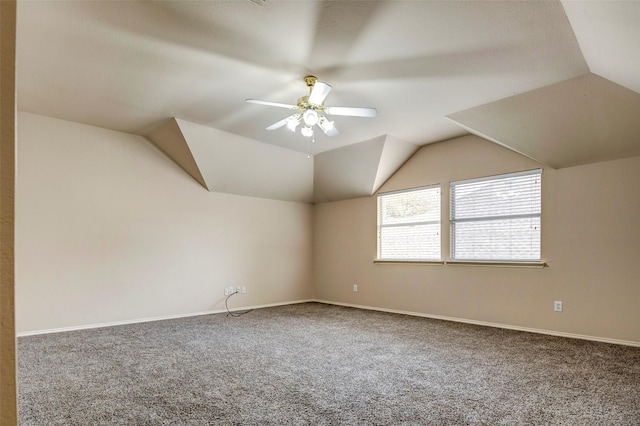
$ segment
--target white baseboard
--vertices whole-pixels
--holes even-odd
[[[503,324],[452,317],[415,312],[369,306],[315,299],[314,302],[336,305],[361,309],[408,315],[436,319],[464,323],[505,329],[535,333],[563,337],[622,345],[640,347],[640,342],[585,335],[549,330],[539,329]]]
[[[300,300],[257,305],[231,309],[231,311],[246,310],[313,302],[377,311],[400,314],[443,320],[491,327],[571,338],[630,346],[640,347],[640,342],[585,335],[548,330],[481,321],[416,312],[347,303],[318,299],[304,299]],[[143,318],[102,323],[32,331],[16,333],[16,337],[20,337],[63,332],[123,325],[182,318],[212,314],[225,313],[226,309],[218,309],[208,311]]]
[[[75,326],[50,329],[21,332],[16,333],[16,337],[21,337],[45,334],[64,332],[107,327],[148,322],[184,318],[196,316],[215,314],[228,312],[225,309],[213,310],[189,313],[134,319],[109,322],[103,323]],[[270,307],[311,302],[315,300],[310,299],[299,300],[266,304],[256,305],[230,309],[231,312]]]

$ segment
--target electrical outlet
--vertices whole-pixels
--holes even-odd
[[[234,288],[235,287],[231,286],[229,287],[228,288],[228,294],[230,295],[234,293]]]
[[[236,290],[236,293],[241,293],[241,288],[239,285]]]
[[[225,287],[224,290],[224,295],[227,296],[229,295],[228,288]]]
[[[241,290],[241,293],[245,294],[246,292],[246,288],[244,285]]]
[[[554,311],[557,312],[562,312],[563,310],[563,302],[561,301],[554,301]]]
[[[357,292],[358,290],[358,286],[359,285],[355,284],[353,286],[353,292]]]

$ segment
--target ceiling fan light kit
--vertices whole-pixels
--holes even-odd
[[[315,109],[308,108],[304,113],[303,115],[303,119],[306,125],[310,127],[311,127],[318,123],[319,119],[318,113],[317,113]]]
[[[335,128],[334,123],[333,121],[329,121],[326,117],[322,116],[319,120],[318,125],[320,127],[323,132],[329,136],[334,136],[332,135],[337,134],[337,130]]]
[[[297,127],[300,123],[302,118],[301,114],[294,114],[285,119],[286,120],[286,124],[289,130],[293,132],[295,132]]]
[[[318,81],[315,76],[306,76],[304,79],[305,83],[309,88],[309,94],[298,99],[295,105],[272,102],[253,99],[247,99],[247,102],[257,104],[277,107],[295,110],[294,114],[267,127],[266,130],[274,130],[286,125],[290,131],[295,132],[299,124],[304,123],[300,130],[301,134],[306,137],[313,137],[314,133],[314,128],[316,125],[328,136],[334,136],[339,133],[334,124],[334,121],[329,120],[325,115],[336,115],[362,117],[374,117],[378,114],[376,108],[348,107],[325,107],[324,102],[332,87],[329,84]]]

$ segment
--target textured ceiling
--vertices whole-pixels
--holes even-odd
[[[263,2],[241,1],[164,1],[160,2],[62,1],[22,1],[18,3],[17,81],[18,109],[31,112],[146,136],[173,117],[237,136],[306,153],[316,154],[388,135],[418,146],[463,135],[472,127],[446,118],[468,110],[593,73],[638,94],[640,86],[640,2],[472,1],[267,1]],[[378,108],[377,118],[334,117],[341,134],[331,139],[319,133],[314,144],[284,128],[268,132],[265,127],[289,115],[287,110],[244,103],[248,97],[290,104],[308,92],[302,78],[309,73],[334,86],[325,103],[330,106],[362,106]],[[522,152],[534,152],[544,161],[555,154],[548,145],[538,146],[534,137],[517,143],[527,146],[509,146],[516,134],[504,134],[503,121],[520,119],[494,107],[489,126],[482,128],[486,137]],[[549,164],[573,165],[586,156],[579,144],[566,147],[570,157]],[[513,128],[547,125],[522,114],[523,121],[508,124]],[[523,111],[531,106],[525,102],[517,105]],[[575,126],[575,120],[566,120],[566,126]],[[597,155],[589,161],[606,159]]]

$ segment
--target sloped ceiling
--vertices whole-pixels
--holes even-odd
[[[369,151],[382,138],[390,150],[392,137],[417,147],[474,132],[556,168],[637,153],[636,127],[613,113],[598,115],[604,129],[632,126],[607,135],[585,132],[583,144],[565,142],[561,148],[545,139],[556,134],[570,134],[589,113],[598,114],[598,108],[579,113],[570,104],[576,95],[561,96],[566,91],[585,89],[614,104],[610,110],[629,109],[638,116],[633,99],[640,89],[640,2],[540,1],[511,2],[457,1],[277,1],[189,2],[179,1],[131,2],[22,1],[18,3],[17,48],[17,102],[20,110],[150,137],[204,187],[235,191],[255,184],[257,196],[289,198],[288,189],[267,189],[257,183],[240,180],[236,186],[227,183],[260,172],[254,166],[266,144],[269,154],[292,158],[286,151],[315,155],[336,151],[318,159],[324,170],[342,169],[341,179],[299,167],[303,182],[310,172],[317,179],[315,200],[367,195],[393,161],[384,161],[385,155],[360,156],[379,163],[361,166],[348,161],[356,150]],[[310,73],[333,86],[326,105],[377,107],[377,118],[334,117],[340,134],[332,139],[320,134],[312,145],[299,134],[282,129],[267,132],[264,128],[288,115],[286,110],[244,103],[249,97],[291,104],[308,91],[301,78]],[[237,162],[237,168],[219,176],[220,169],[208,156],[221,157],[234,155],[220,140],[237,138],[251,160]],[[192,130],[199,126],[210,128],[216,142],[208,145],[186,140],[178,120]],[[272,185],[291,185],[292,167],[268,182]],[[355,183],[358,173],[344,169],[370,170],[372,186]],[[545,104],[557,113],[552,126],[537,108]],[[174,143],[160,130],[174,117]],[[292,189],[298,200],[309,200],[309,192]],[[622,144],[616,135],[629,135],[635,140]],[[539,137],[522,137],[522,128]],[[634,93],[618,96],[622,88]],[[196,165],[198,173],[187,171]]]
[[[313,202],[313,161],[305,154],[279,147],[261,143],[257,141],[201,125],[174,118],[154,130],[147,136],[151,141],[206,189],[213,192],[219,192],[289,201]]]
[[[453,114],[448,117],[465,127],[471,132],[500,144],[554,168],[561,168],[601,161],[640,155],[640,94],[593,74],[588,74]]]
[[[314,203],[339,200],[371,195],[375,193],[384,182],[418,150],[418,146],[408,143],[388,135],[318,154],[314,158]]]
[[[418,150],[417,146],[389,136],[384,136],[319,154],[313,157],[296,151],[266,144],[208,127],[173,118],[157,128],[146,137],[208,191],[229,193],[288,201],[315,202],[324,202],[371,195],[405,162]]]
[[[209,186],[202,175],[193,153],[186,140],[177,120],[171,119],[164,124],[158,127],[152,132],[147,137],[162,151],[186,172],[206,189],[210,190]]]
[[[563,5],[572,28],[578,40],[581,51],[591,72],[603,77],[640,94],[640,3],[636,1],[564,1]]]

